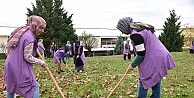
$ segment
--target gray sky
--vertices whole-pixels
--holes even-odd
[[[163,28],[163,26],[164,22],[169,15],[169,10],[173,10],[174,9],[177,15],[182,17],[180,19],[182,25],[186,23],[190,23],[194,24],[194,0],[63,0],[63,7],[69,14],[74,14],[72,20],[73,18],[73,23],[75,28],[111,28],[115,29],[116,26],[119,19],[125,17],[132,17],[134,21],[139,21],[150,24],[154,26],[159,29]],[[27,8],[32,8],[31,3],[35,3],[35,0],[2,0],[0,4],[0,26],[4,25],[7,26],[20,26],[25,24],[26,22],[26,17],[28,17],[24,14],[27,13],[26,7]],[[79,31],[82,32],[84,31]]]

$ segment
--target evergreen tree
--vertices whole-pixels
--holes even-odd
[[[180,19],[180,16],[177,16],[175,12],[175,10],[171,10],[173,11],[170,11],[170,15],[165,22],[163,26],[164,27],[163,31],[159,37],[160,40],[168,50],[168,51],[173,52],[181,52],[182,50],[182,49],[184,42],[184,37],[182,34],[181,36],[182,30],[180,30],[181,24],[182,23],[177,21]]]
[[[124,44],[123,40],[121,36],[119,36],[117,41],[116,46],[114,49],[114,54],[119,55],[123,53]]]
[[[28,17],[32,15],[37,15],[43,17],[47,23],[47,25],[44,34],[42,34],[39,36],[37,36],[37,39],[42,38],[44,39],[44,45],[46,49],[47,54],[48,53],[50,46],[51,42],[55,42],[57,46],[57,48],[61,47],[65,45],[67,41],[71,41],[69,42],[72,43],[78,38],[76,34],[75,33],[75,29],[73,28],[72,19],[71,19],[73,14],[72,13],[69,17],[67,14],[69,14],[61,7],[63,3],[62,0],[36,0],[36,4],[35,6],[32,2],[32,10],[28,8],[27,9],[28,13],[26,14]]]

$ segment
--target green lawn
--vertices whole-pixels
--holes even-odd
[[[79,73],[74,72],[74,66],[72,62],[72,58],[67,61],[70,70],[67,70],[63,63],[62,68],[67,71],[58,75],[56,69],[52,60],[46,60],[53,75],[57,81],[63,92],[67,91],[68,97],[75,98],[106,98],[108,95],[118,82],[124,73],[131,61],[124,61],[122,55],[116,55],[112,56],[105,56],[87,57],[87,61],[85,64],[85,72]],[[192,55],[187,52],[173,52],[172,55],[175,60],[176,64],[176,68],[170,70],[167,76],[162,82],[162,91],[161,98],[193,98],[194,96],[194,55]],[[137,93],[138,70],[135,67],[135,71],[129,72],[125,79],[122,82],[115,91],[111,97],[112,98],[129,98],[136,97]],[[60,98],[60,96],[46,71],[44,71],[38,64],[34,68],[36,75],[36,77],[40,85],[40,90],[41,98]],[[5,60],[0,60],[0,98],[5,98],[5,84],[3,81],[3,65]],[[152,95],[151,94],[151,88],[148,92],[148,96]]]

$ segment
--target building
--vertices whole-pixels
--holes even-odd
[[[1,26],[0,29],[0,53],[5,53],[6,52],[5,45],[7,44],[7,40],[9,36],[11,33],[15,28],[5,27]]]
[[[92,48],[92,55],[95,56],[96,56],[113,55],[113,51],[116,45],[117,40],[120,35],[123,39],[124,43],[128,40],[130,40],[129,35],[121,34],[121,32],[119,30],[115,29],[98,28],[91,28],[89,29],[76,29],[76,34],[77,32],[78,36],[81,36],[83,32],[90,34],[92,34],[98,41],[98,43],[97,47]],[[162,29],[158,29],[158,31],[157,29],[155,33],[157,37],[158,36],[159,36],[162,31]],[[84,49],[84,50],[87,55],[87,49]],[[131,47],[131,51],[133,51],[132,45]]]
[[[96,38],[98,43],[97,42],[97,46],[91,49],[93,57],[94,56],[98,56],[113,55],[113,51],[116,45],[116,43],[118,36],[122,36],[124,40],[128,40],[126,39],[130,36],[128,35],[121,34],[121,32],[119,30],[113,29],[99,28],[101,29],[92,28],[94,29],[90,28],[92,29],[76,29],[76,34],[77,32],[78,36],[81,36],[83,32],[90,34],[91,34]],[[84,49],[86,54],[87,54],[87,49]],[[82,41],[81,39],[78,40]]]
[[[130,40],[129,35],[121,34],[121,32],[119,30],[115,29],[99,28],[74,28],[76,29],[76,33],[79,37],[80,35],[81,37],[82,33],[87,32],[85,33],[92,34],[98,41],[97,40],[98,44],[98,45],[90,50],[92,51],[92,55],[94,56],[101,55],[99,56],[104,55],[112,55],[113,53],[113,51],[116,45],[117,38],[120,36],[123,38],[124,42],[128,40]],[[6,42],[8,38],[11,33],[15,28],[16,27],[0,27],[0,46],[1,44],[0,52],[5,52],[5,51],[2,47],[8,43]],[[162,29],[158,29],[155,34],[157,35],[155,36],[159,36],[162,31]],[[84,49],[84,50],[86,53],[87,55],[87,49]],[[131,47],[131,51],[133,50]]]

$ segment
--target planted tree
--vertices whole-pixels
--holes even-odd
[[[6,44],[3,42],[1,42],[0,45],[0,59],[6,59],[7,55],[6,57]]]
[[[119,55],[123,53],[124,44],[123,40],[121,36],[119,36],[117,41],[116,46],[114,49],[114,54]]]
[[[6,53],[6,44],[3,42],[1,42],[0,45],[0,53]]]
[[[32,2],[32,9],[27,8],[27,17],[31,16],[32,15],[37,15],[42,17],[46,20],[47,24],[47,26],[43,35],[37,36],[37,39],[42,38],[43,38],[44,42],[44,46],[45,46],[47,52],[49,51],[50,45],[53,41],[56,43],[57,47],[58,48],[65,45],[67,41],[73,42],[77,39],[77,35],[75,33],[75,29],[73,28],[72,19],[72,13],[69,17],[68,14],[68,12],[61,7],[63,3],[63,0],[36,0],[36,4],[33,4]]]
[[[97,46],[98,44],[98,40],[91,34],[89,34],[85,32],[81,34],[83,35],[78,37],[80,38],[79,39],[82,41],[84,48],[86,48],[88,51],[88,56],[90,57],[92,53],[91,50],[93,48]]]
[[[166,20],[163,26],[164,27],[163,31],[159,37],[160,40],[164,45],[170,52],[178,52],[182,51],[182,49],[184,42],[184,36],[181,34],[182,32],[181,28],[180,30],[181,24],[182,23],[177,21],[180,19],[180,16],[177,16],[175,12],[175,10],[171,10],[173,11],[170,11],[170,15],[167,19],[166,17]]]
[[[191,24],[188,23],[183,25],[185,26],[183,27],[185,27],[182,33],[184,36],[184,47],[189,47],[191,44],[193,40],[194,42],[194,25],[190,23]]]

